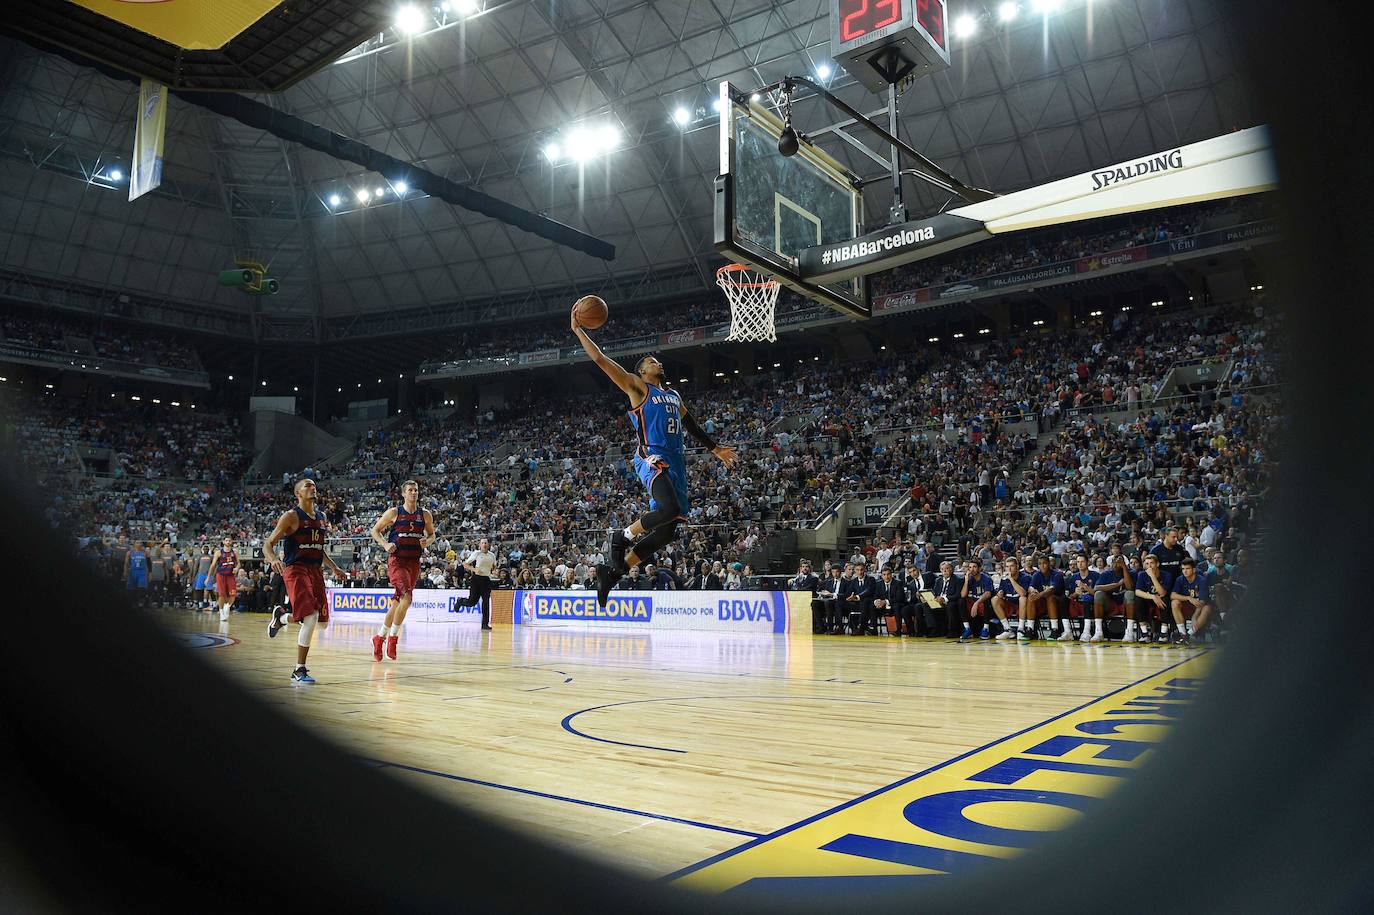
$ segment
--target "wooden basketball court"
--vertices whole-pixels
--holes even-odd
[[[337,619],[316,637],[309,664],[316,685],[296,686],[287,680],[294,660],[296,627],[269,641],[265,616],[236,614],[227,624],[200,612],[166,611],[158,615],[187,645],[263,701],[281,708],[358,758],[443,799],[583,855],[600,858],[646,877],[682,876],[685,884],[718,891],[752,880],[828,875],[917,874],[959,870],[959,862],[1014,853],[1021,837],[1071,822],[1080,796],[1084,804],[1110,791],[1166,732],[1210,661],[1205,650],[1132,645],[1071,645],[679,632],[594,631],[498,625],[493,632],[441,622],[407,624],[397,661],[373,662],[369,643],[376,621]],[[1000,787],[971,801],[984,805],[959,820],[977,835],[913,820],[912,790],[955,777]],[[769,852],[774,844],[798,841],[837,817],[857,817],[880,851],[854,849],[852,823],[805,854]],[[992,769],[958,773],[991,760]],[[850,844],[817,852],[828,841]],[[1042,762],[1026,770],[1026,753]]]

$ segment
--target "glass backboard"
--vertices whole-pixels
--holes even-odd
[[[717,180],[715,208],[716,249],[732,259],[772,274],[791,289],[851,315],[870,316],[867,282],[858,276],[823,285],[807,282],[798,274],[797,253],[804,248],[850,240],[856,236],[863,222],[862,199],[855,176],[817,147],[803,139],[795,156],[785,157],[776,148],[784,124],[774,114],[727,83],[722,83],[720,113],[720,175]]]

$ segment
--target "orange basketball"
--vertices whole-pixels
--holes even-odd
[[[590,330],[594,330],[603,326],[608,318],[608,311],[606,303],[597,295],[587,295],[579,299],[575,304],[573,310],[579,325]]]

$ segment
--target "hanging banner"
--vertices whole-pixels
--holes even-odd
[[[161,185],[167,102],[167,89],[164,85],[145,78],[140,83],[139,103],[137,113],[135,144],[129,187],[129,201],[134,200]]]

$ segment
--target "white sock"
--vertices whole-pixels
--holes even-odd
[[[1102,635],[1103,627],[1103,620],[1100,618],[1094,618],[1093,623],[1093,635],[1099,637]]]
[[[388,633],[388,628],[384,623],[379,629],[377,633],[378,636],[386,636]]]
[[[1134,620],[1127,620],[1124,634],[1124,638],[1134,637],[1136,624]]]
[[[389,635],[393,637],[398,636],[399,632],[399,624],[393,624],[390,628]]]
[[[229,618],[229,611],[227,607],[220,610],[220,621],[227,621]]]
[[[1072,630],[1070,618],[1066,618],[1062,620],[1064,633],[1071,636],[1072,634]]]

